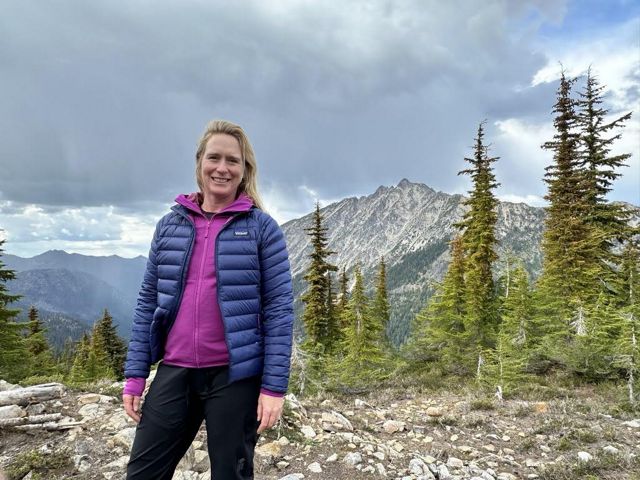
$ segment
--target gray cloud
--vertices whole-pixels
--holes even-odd
[[[245,126],[258,152],[262,189],[284,219],[308,210],[314,200],[301,186],[314,190],[322,200],[372,192],[379,184],[394,184],[404,177],[447,191],[459,190],[463,181],[456,176],[469,152],[479,120],[489,118],[489,140],[498,139],[494,153],[516,157],[506,160],[504,176],[518,193],[540,194],[539,149],[530,154],[501,136],[493,121],[516,117],[533,125],[549,121],[555,88],[551,82],[530,86],[533,77],[549,60],[532,46],[535,31],[546,22],[561,23],[567,3],[548,0],[508,2],[489,0],[479,8],[477,2],[399,1],[359,1],[318,6],[308,2],[114,2],[39,2],[24,0],[4,2],[0,10],[0,160],[0,200],[64,207],[115,205],[127,212],[154,212],[178,193],[194,190],[193,154],[198,136],[209,118],[229,118]]]

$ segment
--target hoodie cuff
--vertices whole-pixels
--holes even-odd
[[[263,388],[261,388],[260,393],[263,394],[274,397],[284,397],[285,394],[281,392],[276,392]]]
[[[146,379],[141,377],[132,377],[127,379],[123,391],[123,395],[129,395],[141,397],[146,385]]]

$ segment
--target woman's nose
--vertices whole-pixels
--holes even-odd
[[[228,165],[226,161],[227,160],[222,159],[217,163],[216,168],[216,170],[225,172],[228,171]]]

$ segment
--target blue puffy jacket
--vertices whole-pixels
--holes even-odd
[[[230,382],[256,375],[262,375],[262,388],[277,392],[286,392],[289,377],[293,319],[293,300],[289,260],[283,233],[275,221],[269,215],[255,207],[247,212],[237,213],[221,230],[216,240],[217,295],[225,330],[225,337],[229,353]],[[125,377],[147,377],[152,364],[163,358],[165,341],[175,319],[180,302],[194,237],[194,226],[184,206],[176,205],[157,224],[142,285],[138,299],[125,367]]]

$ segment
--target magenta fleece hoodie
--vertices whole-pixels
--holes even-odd
[[[189,195],[178,195],[176,202],[188,209],[195,226],[196,232],[181,301],[176,318],[167,338],[163,362],[169,365],[191,368],[201,368],[226,365],[229,359],[222,317],[217,299],[217,281],[215,259],[215,240],[227,222],[233,218],[234,214],[247,211],[253,206],[252,200],[243,193],[231,204],[208,219],[202,211],[197,192]],[[137,378],[128,378],[123,393],[138,396],[144,391],[145,379]],[[262,392],[271,395],[282,395],[262,389]]]

